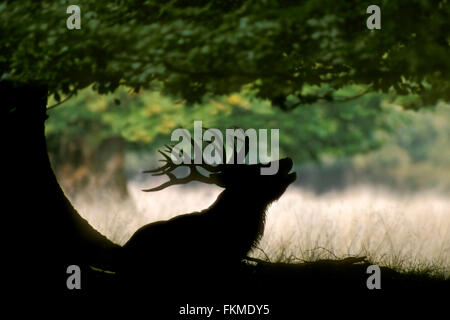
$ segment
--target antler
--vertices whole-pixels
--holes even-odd
[[[164,159],[159,160],[166,163],[164,165],[156,169],[143,171],[143,173],[152,173],[153,176],[167,175],[170,180],[156,187],[144,190],[142,191],[148,192],[159,191],[172,185],[181,184],[185,184],[193,181],[204,182],[202,183],[221,185],[218,181],[211,176],[207,176],[203,175],[198,171],[197,167],[200,167],[212,173],[216,173],[222,170],[220,166],[221,165],[215,166],[204,163],[198,164],[191,163],[191,159],[180,164],[174,164],[170,155],[179,156],[179,149],[178,152],[174,152],[175,146],[165,145],[166,150],[158,150]],[[181,178],[176,177],[173,171],[179,167],[189,167],[189,175],[185,177]],[[200,148],[191,137],[191,143],[194,148]],[[184,159],[188,159],[186,154],[182,153]]]
[[[238,159],[243,159],[244,161],[249,151],[249,137],[245,136],[243,141],[239,137],[235,136],[236,139],[244,143],[243,147],[238,151],[237,152],[237,147],[238,146],[233,143],[234,147],[233,152],[231,157],[227,161],[226,152],[226,146],[222,138],[217,135],[213,130],[212,133],[215,137],[215,141],[217,141],[220,143],[218,144],[222,146],[222,152],[221,163],[224,164],[236,164],[238,163]],[[234,127],[236,129],[243,130],[242,128]],[[207,129],[208,130],[209,129],[205,127],[205,129]]]
[[[218,178],[225,167],[225,165],[231,164],[226,159],[226,154],[225,145],[218,135],[213,133],[216,139],[222,146],[222,163],[215,166],[205,163],[203,157],[203,151],[202,153],[202,164],[197,164],[193,163],[192,158],[187,158],[187,155],[183,151],[182,153],[183,159],[188,160],[176,165],[172,160],[171,155],[180,158],[180,150],[175,150],[175,147],[170,145],[165,145],[166,150],[158,150],[158,152],[165,158],[160,160],[166,164],[156,169],[143,171],[143,173],[152,173],[153,176],[167,175],[170,180],[156,187],[148,189],[144,189],[143,191],[148,192],[158,191],[166,188],[172,185],[181,184],[185,184],[194,181],[217,185],[223,187]],[[248,152],[249,146],[248,137],[245,137],[244,146],[239,152],[236,151],[237,147],[235,144],[233,155],[236,164],[238,157],[243,157],[244,160]],[[189,167],[189,172],[188,176],[181,178],[176,177],[173,172],[178,167]],[[196,149],[201,149],[195,141],[194,139],[190,138],[192,147],[194,148],[194,155]],[[208,176],[203,175],[198,171],[197,167],[200,167],[212,174]]]
[[[234,159],[234,164],[238,164],[238,158],[239,160],[242,159],[245,163],[245,159],[249,151],[249,138],[248,136],[244,136],[244,140],[243,142],[244,144],[242,148],[238,151],[237,150],[237,145],[234,145],[233,155]],[[242,142],[242,139],[241,139],[237,137],[235,138],[239,140]],[[238,128],[236,129],[243,130],[242,128]]]

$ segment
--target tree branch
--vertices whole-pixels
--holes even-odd
[[[64,99],[57,103],[51,106],[46,108],[46,110],[50,110],[55,108],[67,101],[75,94],[73,93],[72,93]]]

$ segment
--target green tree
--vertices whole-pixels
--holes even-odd
[[[270,100],[272,104],[286,110],[321,100],[339,100],[334,91],[352,83],[365,84],[369,90],[394,91],[399,94],[416,94],[419,102],[432,103],[440,98],[448,100],[450,94],[448,77],[449,69],[449,7],[447,1],[412,0],[380,1],[382,13],[382,29],[369,31],[365,26],[367,1],[224,1],[220,0],[172,1],[84,1],[81,8],[82,26],[80,30],[67,30],[66,25],[68,1],[5,1],[0,4],[0,34],[3,42],[0,52],[1,93],[5,106],[2,110],[6,141],[4,149],[7,154],[11,185],[17,206],[10,225],[16,225],[20,216],[28,219],[18,243],[26,249],[33,239],[40,239],[47,245],[38,253],[28,249],[30,259],[46,261],[52,271],[65,279],[65,267],[69,262],[85,265],[103,261],[112,255],[105,248],[115,249],[114,245],[88,225],[71,206],[60,189],[48,162],[44,133],[45,106],[49,94],[59,101],[63,95],[69,96],[90,85],[100,93],[112,92],[122,84],[137,90],[143,88],[154,89],[195,102],[208,94],[221,95],[239,91],[243,85],[252,85],[259,97]],[[26,273],[26,260],[13,252],[8,252],[24,266],[21,271]],[[318,86],[316,92],[304,93],[305,85]],[[27,182],[27,194],[21,193],[23,180]]]
[[[381,1],[382,30],[367,30],[366,25],[368,1],[261,1],[255,2],[242,0],[232,1],[86,1],[81,8],[82,28],[70,31],[66,27],[68,1],[30,1],[7,1],[0,6],[3,46],[0,63],[3,77],[27,82],[38,81],[48,86],[49,92],[58,96],[72,93],[91,84],[101,93],[109,92],[124,84],[136,89],[161,85],[164,92],[182,96],[190,101],[197,101],[206,93],[223,94],[238,91],[243,84],[254,83],[260,97],[267,98],[280,107],[289,108],[285,98],[292,94],[302,103],[319,98],[332,99],[332,90],[353,83],[370,84],[372,89],[388,91],[391,87],[399,93],[417,93],[428,103],[440,98],[449,99],[449,87],[447,75],[449,68],[448,2],[444,0],[437,1],[417,0]],[[302,88],[304,84],[315,85],[327,84],[330,89],[315,95],[302,95]]]
[[[345,103],[331,102],[316,102],[309,107],[299,108],[288,112],[272,107],[269,101],[256,98],[254,90],[246,90],[227,96],[216,96],[191,106],[155,92],[145,91],[139,94],[129,94],[123,88],[111,94],[100,95],[84,90],[76,97],[65,103],[63,107],[52,110],[46,128],[47,142],[57,169],[63,169],[59,177],[69,177],[62,183],[66,190],[75,189],[77,184],[73,181],[85,182],[84,178],[95,177],[102,174],[96,170],[95,160],[105,150],[105,146],[122,141],[126,142],[129,148],[145,151],[155,150],[169,141],[172,130],[178,127],[191,128],[195,120],[202,120],[204,126],[223,129],[235,126],[246,128],[280,128],[280,141],[281,155],[288,155],[298,164],[310,161],[319,161],[324,154],[343,156],[368,151],[379,146],[381,140],[377,132],[381,129],[388,129],[387,120],[391,123],[392,112],[384,105],[380,94],[368,94]],[[340,91],[339,96],[352,96],[361,89],[349,88]],[[98,180],[107,182],[101,188],[107,188],[115,185],[107,178]],[[119,152],[124,148],[111,148]],[[117,177],[117,182],[125,179]]]

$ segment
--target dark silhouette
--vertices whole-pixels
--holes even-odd
[[[120,247],[95,230],[73,207],[58,184],[49,161],[44,131],[44,123],[47,118],[46,106],[47,102],[48,88],[41,83],[23,83],[18,81],[0,80],[1,114],[0,119],[3,139],[2,156],[4,163],[3,177],[5,185],[2,199],[6,200],[3,212],[3,236],[9,244],[3,248],[3,260],[12,262],[4,265],[6,278],[5,291],[22,293],[25,288],[40,290],[56,297],[61,294],[74,295],[66,286],[67,275],[66,270],[69,265],[75,264],[81,267],[83,274],[88,274],[90,265],[110,269],[113,262],[112,257]],[[92,285],[83,279],[82,287],[87,290]],[[35,276],[31,285],[29,275],[31,268]]]
[[[178,216],[167,221],[161,221],[145,225],[137,231],[123,247],[124,255],[123,273],[134,276],[139,275],[137,281],[142,281],[142,275],[152,273],[152,284],[159,275],[166,275],[178,283],[182,282],[186,283],[186,277],[198,283],[204,281],[217,281],[219,277],[210,277],[217,274],[222,278],[225,274],[235,276],[242,266],[240,262],[257,243],[263,234],[266,211],[269,204],[278,199],[296,178],[296,173],[289,173],[293,164],[290,158],[279,160],[279,171],[273,175],[261,175],[261,168],[270,164],[255,164],[251,165],[231,163],[222,160],[222,164],[214,166],[206,164],[186,164],[176,165],[167,153],[172,151],[173,147],[168,147],[166,153],[162,152],[167,163],[159,169],[148,171],[157,175],[166,174],[171,178],[166,184],[145,191],[157,191],[172,185],[196,181],[215,184],[225,189],[210,207],[202,211]],[[189,175],[183,178],[177,178],[172,171],[181,166],[187,166],[190,170]],[[238,152],[233,152],[235,160],[243,153],[248,152],[248,144]],[[209,176],[201,174],[196,167],[201,167],[209,172]]]

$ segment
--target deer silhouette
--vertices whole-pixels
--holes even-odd
[[[152,274],[176,275],[182,270],[191,275],[195,273],[205,275],[219,269],[229,271],[238,266],[241,261],[258,242],[263,234],[266,212],[269,204],[278,199],[296,178],[296,172],[290,173],[293,163],[289,157],[278,161],[278,173],[271,175],[261,175],[261,168],[265,166],[269,167],[272,163],[260,164],[239,164],[235,161],[226,161],[226,150],[222,143],[222,162],[216,165],[202,164],[175,164],[170,155],[173,150],[173,146],[166,146],[165,151],[160,150],[165,164],[158,169],[146,171],[155,175],[167,175],[170,180],[162,185],[145,191],[154,192],[176,184],[185,184],[192,181],[198,181],[219,186],[225,188],[210,207],[202,211],[177,216],[167,221],[160,221],[148,224],[136,231],[123,248],[125,265],[124,272],[134,275],[153,270]],[[245,160],[248,150],[248,139],[238,153],[235,147],[232,154],[236,161],[243,152]],[[183,178],[178,178],[173,172],[179,167],[189,167],[189,174]],[[204,175],[200,171],[205,171],[209,175]],[[193,139],[191,144],[195,147]]]

